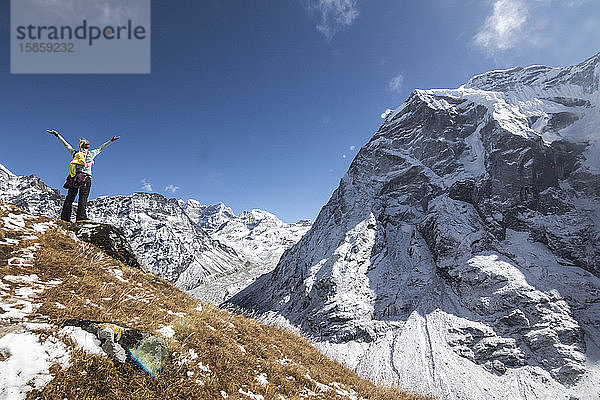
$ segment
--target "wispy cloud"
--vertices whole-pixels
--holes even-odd
[[[148,0],[129,0],[125,6],[122,0],[99,0],[91,2],[90,1],[54,0],[19,0],[26,1],[37,7],[32,9],[54,14],[66,20],[79,20],[85,16],[89,20],[101,23],[112,24],[122,24],[126,23],[128,19],[137,19],[147,14],[148,4]]]
[[[150,182],[148,182],[146,178],[145,178],[141,180],[142,185],[140,188],[140,189],[146,191],[151,192],[153,191],[152,186]]]
[[[491,0],[489,14],[481,24],[479,31],[472,37],[472,43],[487,53],[488,57],[495,57],[500,63],[505,65],[513,54],[528,52],[538,49],[544,51],[543,55],[550,55],[555,58],[577,60],[598,50],[590,45],[589,37],[597,37],[600,33],[600,26],[597,15],[597,0]],[[587,48],[591,49],[582,54],[581,48]],[[576,25],[571,21],[579,21]],[[587,26],[594,26],[591,30]]]
[[[388,90],[392,92],[397,94],[400,93],[403,88],[404,81],[404,77],[401,73],[391,79],[388,83]]]
[[[180,187],[170,184],[165,187],[165,191],[170,191],[171,193],[175,193]]]
[[[115,2],[106,1],[108,2],[98,4],[97,6],[100,13],[102,22],[107,23],[117,23],[121,24],[125,23],[128,19],[135,18],[138,12],[135,8],[130,7],[119,4],[120,2],[116,4],[110,4]]]
[[[329,43],[338,32],[352,25],[359,15],[359,11],[357,5],[357,0],[310,0],[309,6],[309,10],[317,15],[318,23],[317,21],[316,29],[325,36],[326,41]]]
[[[526,4],[521,0],[498,0],[494,2],[492,14],[486,20],[481,30],[475,35],[474,40],[475,44],[485,49],[491,53],[498,51],[507,50],[516,46],[522,36],[524,26],[528,19],[529,13]]]

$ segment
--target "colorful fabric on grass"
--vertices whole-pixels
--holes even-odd
[[[153,335],[142,340],[133,348],[129,348],[128,351],[131,358],[135,363],[153,378],[158,378],[168,354],[168,349],[164,340]]]

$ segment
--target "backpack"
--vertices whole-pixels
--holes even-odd
[[[88,149],[84,152],[81,151],[74,153],[72,161],[70,162],[70,166],[69,170],[70,170],[69,176],[73,177],[85,167],[91,166],[95,162],[86,163],[86,157],[88,153]]]

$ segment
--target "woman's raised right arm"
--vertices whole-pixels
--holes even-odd
[[[53,130],[45,130],[49,133],[52,134],[60,140],[61,142],[65,147],[71,156],[73,156],[76,152],[76,150],[60,135],[57,131]]]

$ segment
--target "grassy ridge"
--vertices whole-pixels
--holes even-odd
[[[54,379],[42,389],[29,392],[28,398],[69,399],[107,398],[112,399],[261,399],[350,399],[424,399],[395,389],[377,386],[360,378],[343,366],[325,357],[303,338],[280,328],[264,325],[252,319],[206,304],[201,304],[168,282],[148,273],[128,267],[109,257],[96,247],[81,241],[68,232],[66,223],[42,217],[30,217],[15,206],[4,204],[0,208],[0,241],[12,237],[18,244],[0,245],[0,278],[6,275],[37,275],[40,282],[61,282],[44,286],[43,292],[36,295],[36,303],[41,304],[27,319],[44,319],[57,328],[63,320],[73,318],[111,322],[153,333],[168,325],[174,334],[167,341],[170,351],[166,366],[158,379],[153,379],[130,365],[117,365],[110,359],[78,350],[70,340],[62,338],[71,348],[71,366],[66,368],[53,367]],[[7,265],[9,259],[31,245],[36,247],[30,265]],[[10,229],[1,224],[9,214],[26,216],[24,229]],[[10,303],[25,283],[4,282],[10,288],[0,298],[0,302]],[[43,234],[38,232],[35,239],[30,236],[32,225],[45,221],[51,225]],[[56,334],[58,328],[38,334],[45,335]]]

